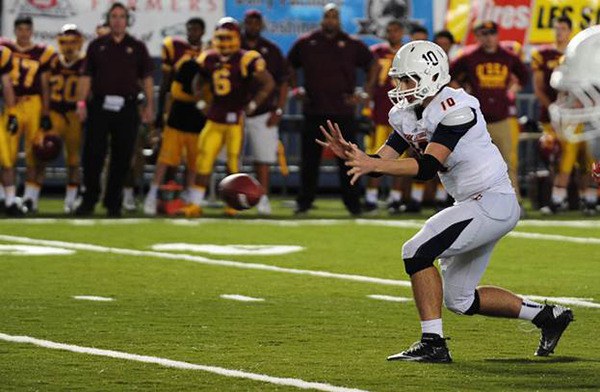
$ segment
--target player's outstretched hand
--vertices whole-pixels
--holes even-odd
[[[351,144],[346,141],[343,137],[342,133],[337,123],[333,123],[329,120],[327,120],[327,125],[329,130],[327,130],[322,126],[319,127],[325,139],[325,141],[318,139],[314,139],[318,144],[326,148],[330,148],[337,157],[343,159],[347,159],[345,152],[351,150]]]
[[[361,176],[370,173],[374,171],[377,160],[373,158],[368,155],[363,151],[359,149],[357,145],[351,143],[351,149],[345,151],[346,157],[346,161],[345,165],[351,167],[351,168],[347,173],[351,178],[350,182],[353,186]]]

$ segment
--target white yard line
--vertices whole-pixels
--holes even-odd
[[[520,238],[542,240],[561,242],[568,242],[584,244],[600,244],[600,238],[582,237],[567,236],[561,235],[549,234],[535,233],[519,232],[513,231],[507,234],[508,237],[516,238]]]
[[[197,370],[229,377],[246,379],[284,386],[289,386],[304,389],[311,389],[332,392],[364,392],[363,390],[336,386],[325,383],[310,382],[299,379],[275,377],[263,374],[253,373],[213,366],[190,363],[152,356],[133,354],[119,351],[100,349],[91,347],[79,346],[39,339],[27,336],[16,336],[0,333],[0,339],[9,342],[31,344],[46,348],[90,355],[113,358],[145,363],[150,363],[171,368],[190,370]]]
[[[411,302],[412,298],[405,297],[401,297],[385,295],[367,295],[368,298],[392,302]]]
[[[410,287],[410,281],[387,279],[357,275],[334,273],[325,271],[305,270],[281,267],[270,265],[223,260],[215,260],[195,255],[160,252],[108,247],[83,243],[77,243],[58,241],[36,239],[16,236],[0,235],[0,240],[3,241],[37,245],[54,246],[71,249],[102,253],[109,253],[133,256],[141,256],[164,259],[189,261],[202,264],[247,269],[260,270],[301,275],[306,275],[351,281],[371,283],[394,286]]]
[[[219,296],[221,297],[219,298],[244,302],[262,302],[266,300],[263,298],[258,298],[252,297],[236,294],[224,294]]]
[[[107,302],[114,301],[114,299],[109,297],[92,296],[88,296],[83,295],[79,296],[73,296],[74,299],[81,300],[97,301],[102,302]]]
[[[397,220],[375,219],[302,219],[298,220],[290,219],[246,219],[232,220],[213,218],[191,219],[175,219],[137,218],[115,219],[67,219],[45,218],[31,218],[27,219],[4,219],[0,223],[5,224],[36,224],[40,225],[61,223],[79,226],[110,225],[130,225],[142,223],[163,222],[180,226],[197,226],[205,224],[223,224],[271,226],[290,227],[313,226],[325,226],[354,224],[387,227],[420,228],[426,220]],[[517,227],[558,227],[581,228],[600,228],[600,220],[523,220],[518,223]]]
[[[151,246],[153,251],[181,251],[188,252],[205,253],[213,255],[239,255],[252,256],[283,255],[303,251],[305,247],[294,245],[268,245],[246,244],[228,244],[224,245],[218,244],[203,244],[181,243],[158,243]]]

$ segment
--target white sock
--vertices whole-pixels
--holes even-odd
[[[401,191],[397,190],[391,190],[389,196],[391,201],[393,202],[397,202],[401,201],[402,197],[402,195]]]
[[[440,184],[438,184],[436,189],[435,200],[439,202],[443,202],[447,200],[447,193],[444,187]]]
[[[376,204],[378,200],[378,188],[367,188],[365,197],[367,202],[369,203]]]
[[[14,203],[15,203],[16,189],[17,188],[13,185],[11,186],[7,186],[3,188],[4,197],[5,201],[5,205],[8,207]]]
[[[0,185],[0,200],[5,199],[6,197],[5,193],[4,186]]]
[[[196,205],[200,205],[203,201],[206,190],[206,189],[207,188],[194,186],[189,189],[189,197],[190,203]]]
[[[413,199],[419,203],[423,202],[424,191],[425,185],[421,183],[417,183],[412,185],[412,195]]]
[[[552,202],[557,205],[565,202],[567,195],[567,188],[562,187],[554,186],[552,192]]]
[[[442,319],[441,318],[437,319],[424,321],[421,321],[421,323],[422,333],[426,333],[440,335],[438,336],[443,337]]]
[[[156,199],[157,197],[159,186],[160,185],[156,184],[152,183],[148,192],[147,197],[150,197]]]
[[[585,191],[585,199],[587,203],[592,204],[596,204],[598,200],[597,188],[588,187]]]
[[[37,210],[40,191],[40,186],[36,184],[27,182],[29,183],[26,183],[25,190],[23,198],[24,200],[28,200],[28,199],[32,201],[33,207],[33,208]]]
[[[74,203],[77,196],[78,185],[67,185],[66,189],[65,198],[65,204],[70,205]]]
[[[520,319],[529,320],[529,321],[533,320],[536,315],[543,309],[544,305],[538,303],[524,298],[522,304],[520,312],[518,318]]]
[[[126,199],[134,199],[134,189],[131,187],[125,187],[127,188],[123,188],[123,198]]]

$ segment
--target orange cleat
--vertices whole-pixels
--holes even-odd
[[[224,211],[225,215],[229,217],[234,217],[238,215],[239,211],[228,206],[225,206]]]
[[[187,218],[196,218],[201,217],[203,212],[201,207],[199,205],[193,204],[188,204],[181,208],[177,211],[177,215],[184,216]]]

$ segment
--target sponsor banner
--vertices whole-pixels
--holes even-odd
[[[378,37],[383,37],[387,22],[393,19],[422,23],[431,33],[433,26],[433,0],[414,1],[410,0],[390,0],[386,1],[378,0],[281,0],[277,1],[269,0],[226,0],[225,10],[227,15],[233,17],[242,22],[245,12],[249,9],[256,9],[262,12],[266,23],[264,36],[275,41],[286,54],[294,42],[298,37],[320,27],[320,22],[322,18],[323,8],[326,4],[333,2],[339,6],[340,10],[343,30],[351,34],[358,35],[365,43],[370,44],[381,41]]]
[[[18,15],[31,15],[34,21],[34,41],[47,43],[56,46],[55,37],[63,25],[69,23],[75,23],[84,34],[87,41],[95,37],[95,27],[105,20],[107,10],[114,1],[110,0],[5,0],[3,5],[2,26],[2,35],[6,37],[13,37],[13,22]],[[129,32],[146,43],[152,56],[160,56],[161,41],[168,35],[185,35],[185,21],[192,17],[201,17],[206,21],[206,32],[212,31],[216,23],[224,14],[224,0],[121,0],[125,5],[131,9]],[[211,37],[209,33],[205,35],[205,41]]]
[[[573,34],[574,34],[592,25],[600,24],[600,0],[532,0],[532,4],[533,10],[532,14],[531,29],[529,36],[529,42],[533,44],[553,42],[554,36],[552,29],[552,20],[557,17],[565,15],[571,19],[573,23]]]
[[[600,0],[449,0],[446,19],[446,26],[455,36],[458,42],[466,44],[476,43],[472,29],[479,21],[491,20],[499,24],[499,39],[517,41],[523,44],[536,44],[551,43],[554,38],[552,27],[552,20],[557,17],[565,15],[571,18],[573,22],[573,34],[592,25],[600,24]]]
[[[526,42],[528,31],[530,26],[531,14],[530,4],[532,0],[480,0],[476,1],[462,0],[451,0],[448,4],[447,22],[447,27],[455,36],[457,41],[467,45],[477,43],[472,30],[475,25],[482,21],[491,20],[495,22],[499,25],[499,40],[516,41],[522,43]]]

